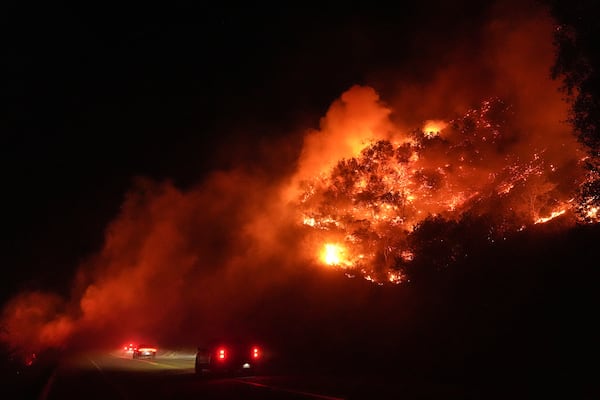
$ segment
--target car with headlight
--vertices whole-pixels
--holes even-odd
[[[141,344],[133,348],[132,354],[132,358],[135,359],[149,358],[154,359],[156,356],[157,348],[154,346],[146,344]]]
[[[264,364],[264,355],[262,347],[256,343],[251,341],[218,341],[205,346],[199,346],[195,358],[195,371],[198,376],[233,375],[239,376],[256,375]]]

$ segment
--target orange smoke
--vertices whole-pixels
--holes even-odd
[[[158,183],[141,179],[128,194],[117,217],[107,228],[103,247],[82,264],[74,282],[71,297],[65,300],[54,294],[40,293],[25,293],[16,297],[4,307],[2,323],[2,340],[12,347],[36,351],[54,346],[85,347],[111,346],[133,338],[144,338],[151,343],[170,338],[176,326],[186,326],[181,330],[177,329],[180,339],[195,343],[200,330],[207,336],[211,329],[218,331],[231,322],[230,316],[254,301],[256,295],[269,281],[272,271],[264,271],[274,253],[288,254],[291,259],[297,258],[293,245],[296,241],[292,236],[287,244],[282,234],[277,234],[280,223],[268,216],[275,211],[265,205],[265,200],[278,195],[256,175],[238,171],[215,173],[200,185],[186,191],[178,189],[168,182]]]
[[[307,132],[299,161],[299,175],[297,179],[318,175],[333,167],[339,159],[357,155],[366,144],[375,140],[388,138],[393,129],[389,116],[391,111],[381,104],[379,97],[373,88],[360,86],[355,87],[342,94],[341,98],[333,103],[325,116],[321,121],[321,129]]]
[[[0,338],[17,348],[36,349],[59,346],[63,344],[73,332],[74,322],[66,311],[64,300],[55,294],[38,292],[27,292],[19,295],[6,304],[3,313],[3,332]]]

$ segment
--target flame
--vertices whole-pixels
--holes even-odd
[[[407,279],[406,275],[399,271],[395,271],[397,272],[389,272],[388,275],[388,280],[390,283],[397,284],[403,282]]]
[[[338,244],[326,243],[323,248],[320,257],[323,262],[328,265],[333,266],[338,266],[342,264],[344,259],[345,248]]]
[[[545,217],[541,217],[535,220],[534,224],[538,224],[545,223],[554,219],[566,213],[568,209],[566,208],[561,208],[563,209],[553,211],[549,216]]]
[[[442,120],[429,120],[425,122],[422,130],[424,135],[428,138],[432,138],[438,136],[442,130],[448,126],[448,123]]]
[[[324,265],[338,267],[347,271],[348,276],[362,275],[364,279],[378,283],[384,282],[399,283],[406,280],[403,269],[419,256],[410,244],[412,235],[428,217],[438,217],[459,222],[464,215],[498,215],[499,226],[491,226],[488,241],[492,243],[512,232],[523,230],[526,226],[548,222],[576,208],[572,195],[581,181],[581,163],[571,163],[580,157],[575,138],[571,136],[569,148],[565,136],[562,143],[540,142],[541,146],[532,138],[526,146],[518,147],[514,141],[512,127],[514,112],[512,105],[497,97],[491,97],[450,121],[430,120],[424,126],[422,135],[405,140],[411,133],[397,133],[386,139],[368,140],[356,156],[341,158],[328,169],[317,176],[303,180],[301,193],[295,204],[306,229],[343,237],[343,241],[333,244],[328,242],[323,245],[319,258]],[[563,153],[566,148],[573,152],[565,163]],[[597,209],[588,206],[588,215],[597,215]],[[563,175],[572,177],[564,183]]]

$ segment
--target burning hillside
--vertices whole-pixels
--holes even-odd
[[[403,83],[395,86],[399,91],[390,93],[383,81],[378,89],[355,85],[333,104],[321,122],[320,130],[310,132],[305,141],[298,172],[290,190],[290,200],[298,209],[297,222],[303,225],[307,234],[307,248],[317,262],[341,270],[348,276],[361,276],[370,281],[399,283],[410,278],[408,271],[425,259],[447,266],[468,254],[469,242],[506,240],[513,233],[552,222],[565,227],[598,221],[597,175],[590,166],[588,150],[578,142],[572,126],[568,124],[569,109],[560,92],[560,83],[549,78],[554,52],[550,40],[553,24],[542,11],[536,10],[533,17],[509,15],[490,22],[482,34],[484,44],[473,59],[468,51],[455,53],[451,67],[440,68],[430,83]],[[440,244],[435,250],[420,243],[429,239],[431,224],[444,225],[440,230],[452,236],[451,226],[466,227],[476,224],[479,230],[456,237],[438,237]]]
[[[583,161],[572,140],[558,141],[548,140],[542,145],[535,145],[535,133],[520,132],[516,123],[518,111],[498,97],[483,101],[479,107],[468,110],[464,115],[448,121],[427,121],[422,128],[409,132],[398,140],[383,139],[366,141],[356,156],[340,159],[332,168],[318,176],[301,182],[301,193],[298,203],[304,225],[322,244],[320,258],[323,263],[344,269],[348,275],[362,274],[368,280],[399,282],[406,278],[402,268],[418,256],[409,244],[413,233],[425,219],[435,217],[458,222],[466,215],[470,217],[491,217],[488,236],[489,241],[505,239],[510,233],[563,216],[574,222],[586,204],[577,194],[581,184],[591,178],[584,175]],[[356,94],[369,89],[355,88]],[[592,217],[594,210],[582,211]]]

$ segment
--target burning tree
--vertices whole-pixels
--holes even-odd
[[[469,246],[459,240],[493,243],[529,226],[547,222],[561,216],[572,222],[581,205],[575,201],[574,195],[580,185],[592,185],[585,178],[581,162],[562,162],[549,141],[545,147],[537,146],[535,139],[525,143],[516,136],[528,136],[529,132],[520,132],[514,120],[515,111],[508,103],[499,98],[490,98],[461,116],[432,128],[429,122],[403,136],[401,140],[381,139],[366,143],[357,156],[340,159],[328,172],[301,182],[301,195],[297,202],[304,226],[323,243],[321,262],[342,269],[350,276],[361,275],[366,279],[381,283],[386,281],[398,283],[408,279],[407,271],[415,271],[412,267],[426,259],[434,269],[442,269],[467,255]]]

